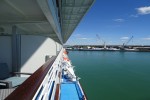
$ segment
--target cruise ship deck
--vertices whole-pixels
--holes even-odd
[[[79,82],[78,78],[75,74],[70,60],[67,55],[66,51],[64,50],[63,45],[68,39],[72,33],[78,25],[83,17],[87,12],[95,0],[1,0],[0,3],[0,100],[6,99],[7,100],[53,100],[76,100],[80,99],[87,100]]]

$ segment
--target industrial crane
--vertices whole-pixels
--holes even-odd
[[[123,43],[122,47],[120,48],[124,50],[125,46],[133,39],[133,37],[132,35],[130,39],[127,39],[129,40],[125,43]]]
[[[102,40],[103,43],[104,41],[104,49],[106,49],[106,45],[105,41],[101,39],[100,38],[98,34],[96,34],[96,38],[97,37],[99,41]]]

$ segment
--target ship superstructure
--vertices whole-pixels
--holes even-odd
[[[95,0],[1,0],[0,3],[0,99],[13,100],[66,100],[85,100],[87,99],[79,82],[79,78],[75,75],[73,67],[70,60],[67,55],[63,45],[68,39],[79,23],[91,6]]]

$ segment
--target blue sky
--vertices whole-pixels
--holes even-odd
[[[121,45],[126,42],[133,36],[133,38],[129,43],[129,45],[133,44],[140,45],[150,45],[150,1],[148,0],[96,0],[94,4],[88,12],[81,21],[80,23],[69,39],[66,44],[72,45],[81,44],[91,44],[96,45],[94,44],[100,45],[106,42],[106,44],[111,45],[109,44],[116,45]]]

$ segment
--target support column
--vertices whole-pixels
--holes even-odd
[[[16,72],[20,71],[20,66],[21,58],[20,60],[21,56],[21,49],[20,51],[21,47],[21,43],[20,39],[21,41],[21,37],[18,33],[17,35],[17,27],[16,26],[12,26],[12,71],[14,72],[18,71]]]

